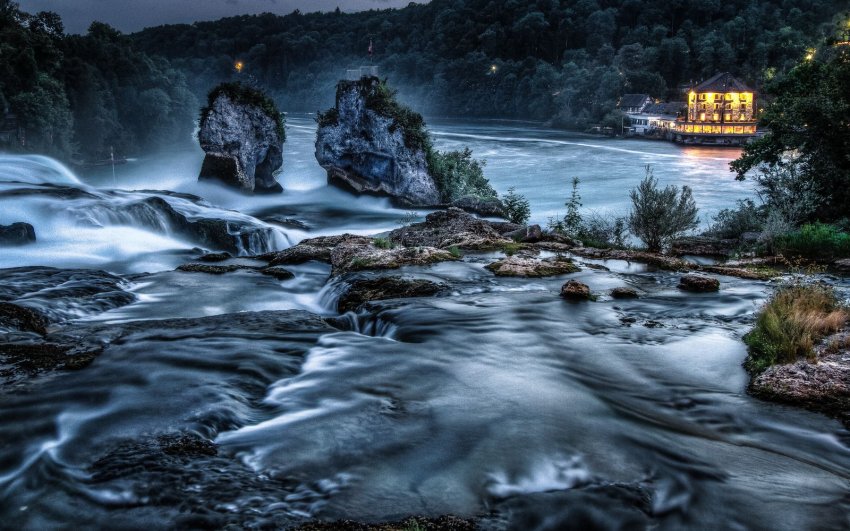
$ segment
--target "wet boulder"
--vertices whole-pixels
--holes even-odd
[[[278,193],[284,190],[274,177],[283,164],[282,149],[285,138],[283,118],[271,99],[258,90],[236,83],[224,83],[215,88],[209,95],[208,104],[202,111],[198,137],[201,147],[206,153],[198,180],[214,180],[248,193]]]
[[[482,198],[475,196],[465,196],[451,203],[451,206],[486,217],[505,218],[506,214],[504,205],[501,200],[494,198]]]
[[[20,305],[7,302],[0,302],[0,333],[5,332],[31,332],[42,336],[46,334],[49,322],[46,316],[37,310]]]
[[[241,270],[256,270],[256,267],[238,264],[229,264],[223,265],[219,264],[199,263],[189,263],[177,266],[177,271],[220,275]]]
[[[570,300],[592,300],[592,295],[589,286],[576,280],[570,280],[563,285],[560,292],[561,297]]]
[[[533,225],[525,226],[510,232],[503,233],[503,236],[507,237],[519,242],[528,243],[535,243],[540,242],[543,238],[543,233],[541,227],[537,224]]]
[[[269,262],[269,266],[290,265],[301,264],[310,261],[317,261],[330,263],[332,249],[341,244],[368,245],[372,242],[372,238],[348,234],[325,236],[305,239],[296,245],[281,251],[265,254],[256,258]]]
[[[618,299],[631,299],[638,298],[638,292],[632,288],[626,287],[619,287],[612,289],[610,293],[613,298]]]
[[[579,267],[574,264],[570,259],[555,257],[547,258],[543,259],[531,257],[514,255],[487,265],[485,268],[491,271],[497,276],[518,277],[543,277],[574,273],[580,271]]]
[[[720,287],[719,281],[715,278],[702,275],[690,274],[681,277],[678,287],[680,290],[699,293],[712,292],[718,291]]]
[[[423,222],[414,224],[391,231],[389,235],[389,240],[394,243],[406,246],[426,246],[447,249],[451,247],[456,247],[464,249],[498,249],[513,241],[504,237],[488,222],[478,218],[458,208],[451,207],[446,210],[430,213]]]
[[[367,245],[349,242],[337,245],[331,252],[332,275],[340,275],[356,271],[396,269],[406,266],[423,266],[445,261],[457,260],[459,257],[446,250],[432,247],[396,247],[388,249],[376,247],[371,241]]]
[[[445,286],[423,279],[407,279],[397,276],[355,280],[349,288],[340,298],[338,302],[338,309],[340,313],[356,310],[359,306],[366,302],[378,300],[432,296],[440,292]]]
[[[377,77],[365,77],[359,80],[338,82],[335,107],[320,116],[315,155],[318,162],[327,171],[328,183],[355,192],[387,196],[404,205],[419,206],[433,206],[441,204],[441,194],[429,171],[427,160],[426,145],[416,134],[423,125],[421,116],[408,109],[406,115],[417,123],[406,123],[392,111],[399,104],[389,105],[390,97]]]
[[[7,226],[0,225],[0,246],[16,246],[36,242],[36,234],[33,226],[27,223],[18,222]]]

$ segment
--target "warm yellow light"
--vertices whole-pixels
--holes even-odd
[[[810,61],[814,58],[816,51],[817,50],[813,48],[809,48],[806,53],[805,58],[806,61]]]
[[[244,63],[241,61],[236,61],[234,65],[235,70],[240,74],[244,67]]]
[[[497,69],[497,66],[495,65],[491,65],[490,69],[491,73],[496,73]]]

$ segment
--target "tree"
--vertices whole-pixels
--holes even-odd
[[[581,201],[581,197],[578,191],[578,186],[581,180],[577,177],[573,177],[572,182],[572,191],[569,199],[565,204],[567,211],[563,219],[563,228],[565,233],[576,238],[582,230],[582,218],[579,209],[582,205]]]
[[[772,194],[777,193],[776,186],[783,183],[777,177],[792,175],[786,181],[813,191],[820,197],[820,208],[810,210],[808,219],[799,221],[810,221],[816,218],[826,222],[846,218],[850,204],[850,89],[850,51],[843,46],[819,50],[813,60],[808,60],[792,69],[787,75],[770,84],[767,90],[777,97],[765,110],[760,123],[769,131],[765,136],[745,146],[742,156],[730,165],[740,180],[751,170],[758,170],[760,187]]]
[[[645,176],[637,188],[629,192],[633,207],[628,219],[629,230],[645,243],[649,251],[659,252],[675,238],[698,226],[697,209],[691,190],[687,185],[680,189],[672,184],[660,190],[651,167],[647,165]]]
[[[523,224],[527,222],[531,214],[529,201],[522,195],[515,192],[515,187],[510,187],[507,194],[502,201],[505,207],[507,218],[511,223]]]

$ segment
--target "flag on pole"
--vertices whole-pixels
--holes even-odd
[[[373,44],[371,39],[370,38],[369,48],[368,46],[368,51],[370,58],[372,57],[373,53]]]

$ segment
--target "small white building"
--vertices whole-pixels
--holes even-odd
[[[630,120],[632,133],[639,136],[646,136],[655,135],[663,138],[669,132],[675,128],[677,118],[681,117],[681,113],[684,103],[678,102],[670,103],[653,103],[645,107],[642,112],[630,113],[626,113]]]

